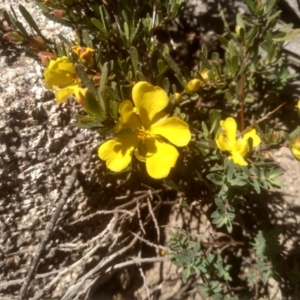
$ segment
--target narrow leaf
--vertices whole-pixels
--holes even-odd
[[[131,47],[129,50],[131,60],[134,71],[135,74],[138,69],[138,59],[139,61],[137,49],[135,47]]]
[[[30,27],[34,29],[39,36],[46,40],[48,39],[44,37],[34,20],[30,14],[26,9],[25,7],[20,4],[19,5],[19,9],[22,15],[28,23],[30,26]]]

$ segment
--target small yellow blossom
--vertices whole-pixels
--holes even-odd
[[[188,82],[187,89],[188,92],[193,93],[197,92],[202,84],[203,84],[201,80],[199,79],[192,79],[192,80]]]
[[[182,98],[180,93],[174,93],[173,96],[176,104],[179,104],[181,102]]]
[[[80,80],[77,75],[73,63],[65,56],[59,57],[55,60],[51,60],[49,64],[44,73],[46,87],[49,89],[56,90],[55,96],[56,100],[60,103],[66,100],[70,95],[75,93],[80,87]]]
[[[168,96],[164,90],[147,82],[139,82],[134,85],[132,92],[133,103],[129,100],[123,101],[119,107],[120,118],[115,127],[115,131],[114,138],[107,141],[99,147],[98,154],[101,159],[105,160],[108,168],[114,172],[118,172],[124,170],[129,165],[134,154],[138,160],[145,162],[148,174],[153,178],[158,179],[166,177],[175,165],[179,154],[176,148],[172,144],[179,147],[185,146],[189,143],[191,136],[188,124],[182,120],[176,117],[168,117],[168,114],[162,111],[167,107],[169,101]]]
[[[95,51],[94,49],[88,47],[72,46],[71,48],[74,53],[83,61],[87,62],[91,62],[91,60]]]
[[[199,79],[195,78],[188,82],[186,89],[188,93],[194,93],[198,91],[200,87],[204,85],[205,83]],[[209,71],[208,69],[204,69],[200,74],[202,78],[206,81],[209,79],[208,73]]]
[[[297,106],[300,111],[300,100],[298,100],[298,102]]]
[[[235,163],[240,165],[247,166],[248,164],[244,158],[249,151],[248,138],[252,138],[253,143],[253,147],[257,147],[261,143],[261,139],[256,133],[256,129],[251,129],[244,134],[243,137],[236,139],[237,126],[236,122],[233,118],[229,117],[225,121],[221,120],[220,124],[223,130],[217,134],[216,139],[216,143],[218,147],[221,151],[226,151],[230,152],[229,159],[232,159]]]
[[[295,158],[299,161],[300,161],[300,136],[298,136],[295,140],[290,146],[291,146],[291,151]]]

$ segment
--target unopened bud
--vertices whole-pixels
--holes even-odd
[[[245,29],[242,27],[238,25],[236,25],[235,30],[236,35],[240,38],[243,39],[244,39],[245,33]]]
[[[38,52],[47,50],[48,46],[44,39],[40,37],[32,37],[34,38],[30,38],[29,43],[30,49],[33,51]]]
[[[282,132],[278,131],[280,132],[276,131],[278,132],[273,132],[272,137],[272,143],[274,144],[278,144],[280,140],[282,137]]]
[[[25,39],[24,38],[24,37],[17,32],[16,31],[13,31],[9,32],[3,35],[3,38],[9,41],[10,42],[17,44],[17,45],[23,43]]]
[[[176,104],[180,103],[182,99],[181,94],[179,93],[174,93],[173,96]]]
[[[79,89],[75,89],[74,92],[75,97],[80,104],[84,107],[85,107],[85,102],[87,91],[87,89],[81,88],[77,88]]]
[[[191,93],[193,93],[197,92],[200,87],[203,83],[202,84],[201,80],[197,79],[192,79],[194,80],[189,81],[187,87],[187,91]]]
[[[42,65],[46,67],[49,65],[50,60],[52,60],[56,59],[56,57],[53,53],[47,52],[39,52],[38,55],[41,60]]]
[[[58,9],[54,9],[53,12],[53,14],[56,18],[61,19],[65,16],[66,12],[65,10]]]

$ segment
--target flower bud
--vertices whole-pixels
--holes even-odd
[[[88,89],[77,87],[79,88],[74,89],[74,93],[75,97],[80,104],[81,104],[84,109],[88,114],[97,116],[101,116],[102,112],[102,110],[99,102],[92,93],[87,90]]]
[[[235,32],[237,36],[238,37],[242,39],[244,39],[245,33],[245,29],[242,27],[238,25],[236,25],[235,30]]]
[[[173,96],[176,104],[180,103],[182,99],[181,94],[179,93],[174,93]]]
[[[294,140],[294,142],[290,144],[291,150],[292,153],[295,158],[299,161],[300,161],[300,136],[296,136],[298,137]]]
[[[283,133],[279,131],[276,131],[272,133],[272,136],[271,140],[272,138],[272,143],[274,144],[278,144],[281,139],[283,135]]]
[[[192,79],[192,80],[188,82],[187,89],[188,92],[193,93],[197,92],[200,87],[202,84],[201,80],[197,79]]]
[[[66,12],[65,10],[58,9],[54,9],[53,12],[53,14],[56,18],[61,19],[65,16]]]
[[[17,32],[16,31],[13,31],[9,32],[3,35],[3,38],[9,41],[10,42],[17,44],[17,45],[23,43],[25,39],[24,38],[24,37]]]
[[[47,50],[48,46],[44,39],[40,37],[32,37],[34,38],[30,38],[29,43],[30,49],[36,52],[44,51]]]
[[[39,52],[38,55],[41,60],[42,65],[46,67],[49,65],[50,60],[54,60],[56,57],[53,53],[47,52]]]

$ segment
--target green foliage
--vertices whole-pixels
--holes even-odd
[[[246,195],[256,195],[282,187],[278,178],[283,172],[268,153],[272,150],[285,146],[291,147],[300,134],[300,126],[290,133],[277,129],[272,116],[283,107],[277,102],[281,93],[296,76],[288,71],[289,63],[284,50],[284,42],[293,38],[300,32],[290,24],[279,26],[280,11],[276,8],[277,0],[244,0],[250,13],[243,15],[237,13],[234,26],[226,20],[225,10],[219,10],[219,18],[223,21],[225,32],[217,37],[225,52],[210,51],[205,44],[197,53],[193,70],[179,61],[172,43],[161,43],[161,32],[168,32],[168,26],[184,9],[184,0],[145,1],[139,0],[109,1],[55,0],[44,1],[40,0],[36,3],[48,18],[73,28],[76,33],[76,40],[70,41],[59,34],[54,41],[45,37],[25,7],[20,5],[19,9],[28,26],[19,21],[13,8],[9,12],[3,11],[1,15],[8,25],[0,28],[5,39],[18,45],[24,45],[36,55],[46,54],[45,68],[53,57],[67,56],[74,66],[80,87],[87,90],[86,94],[79,93],[83,113],[76,116],[77,125],[82,128],[98,130],[105,137],[111,137],[118,125],[120,103],[125,100],[132,99],[132,87],[139,81],[147,81],[153,85],[161,87],[169,96],[170,101],[165,111],[171,117],[177,117],[187,122],[192,133],[192,139],[188,146],[180,149],[180,158],[170,177],[158,183],[180,193],[182,199],[194,196],[194,191],[202,190],[197,195],[197,200],[206,194],[206,205],[210,208],[207,214],[216,233],[225,232],[231,238],[221,242],[227,247],[241,244],[232,237],[241,225],[237,223],[241,215],[241,207],[248,204]],[[197,279],[197,289],[203,298],[222,299],[238,299],[232,285],[231,264],[227,263],[228,256],[218,248],[219,241],[212,242],[215,247],[209,247],[201,238],[195,239],[186,231],[179,234],[170,232],[168,245],[172,262],[181,269],[182,280],[186,282],[191,278]],[[261,284],[266,285],[271,277],[278,279],[281,270],[275,259],[281,255],[277,230],[264,232],[256,226],[253,233],[244,227],[241,234],[247,243],[249,257],[241,258],[249,270],[246,275],[248,288]],[[234,117],[240,131],[225,128],[222,124],[227,117]],[[76,44],[84,53],[88,47],[94,51],[89,58],[82,57],[71,48]],[[220,136],[234,131],[234,138],[226,136],[228,149],[220,148]],[[243,137],[254,129],[260,139],[259,145],[255,147],[253,136],[243,141]],[[299,269],[295,264],[290,276],[292,282],[299,282]],[[233,159],[237,152],[246,161],[242,166]],[[141,171],[140,161],[136,160],[130,170]],[[140,153],[147,153],[145,143],[140,143],[137,147]],[[189,201],[181,201],[182,206],[189,206]],[[165,142],[165,137],[159,136],[159,142]],[[240,267],[239,274],[243,274],[246,270]]]
[[[204,299],[211,296],[215,297],[212,299],[218,299],[222,294],[227,292],[226,286],[220,282],[232,281],[229,271],[231,267],[230,265],[224,265],[223,261],[218,251],[211,252],[204,248],[200,240],[195,240],[189,235],[177,234],[170,231],[169,234],[170,238],[168,245],[171,251],[171,261],[177,266],[182,268],[182,280],[186,282],[189,277],[196,275],[197,281],[199,280],[203,283],[197,286],[197,288]]]

